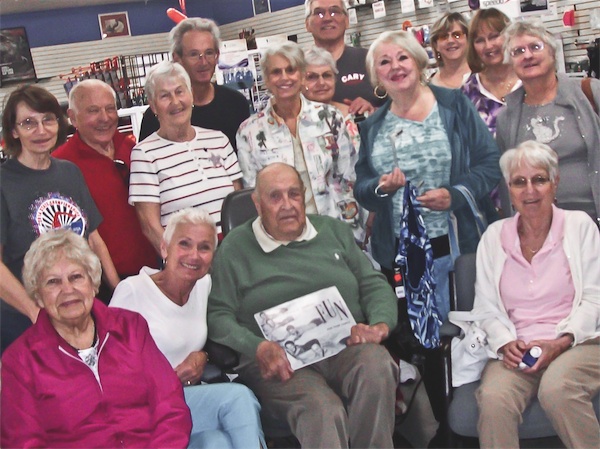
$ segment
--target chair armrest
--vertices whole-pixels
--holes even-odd
[[[440,328],[440,337],[452,337],[459,336],[461,331],[460,327],[459,327],[447,320],[442,323],[442,324]]]
[[[211,364],[215,365],[221,369],[227,371],[231,371],[239,362],[239,354],[232,349],[224,345],[215,342],[208,339],[203,349],[208,353]]]
[[[441,353],[441,360],[443,376],[444,407],[446,414],[448,410],[453,397],[452,374],[451,345],[453,337],[454,336],[446,335],[441,337],[440,349]],[[460,330],[456,325],[455,327]]]

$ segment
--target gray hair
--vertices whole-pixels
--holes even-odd
[[[512,172],[519,167],[526,165],[537,168],[541,168],[547,171],[551,181],[554,182],[557,178],[559,172],[558,165],[558,155],[552,148],[545,144],[531,140],[523,142],[516,147],[505,152],[501,157],[499,163],[504,178],[507,184],[510,182]]]
[[[269,76],[270,66],[270,59],[274,56],[280,56],[286,58],[291,64],[292,68],[300,70],[301,73],[304,73],[306,69],[306,63],[303,51],[297,43],[288,40],[286,43],[278,44],[268,47],[264,53],[260,61],[261,70],[265,76]]]
[[[307,65],[326,66],[329,66],[336,75],[338,73],[337,66],[336,62],[331,53],[325,49],[320,47],[314,46],[304,51],[304,55],[305,59]]]
[[[426,72],[429,58],[426,51],[416,39],[412,33],[404,31],[385,31],[371,44],[366,57],[366,66],[371,80],[371,84],[375,87],[378,86],[379,82],[376,71],[374,57],[375,52],[380,45],[386,43],[392,43],[404,49],[414,60],[420,73],[420,78],[423,83],[427,81]]]
[[[513,38],[525,35],[535,37],[543,41],[545,45],[551,49],[551,54],[554,59],[556,59],[556,52],[558,47],[556,39],[542,24],[538,23],[522,21],[518,21],[513,23],[505,29],[503,33],[504,37],[504,63],[511,63],[511,57],[510,53],[511,49],[511,42]]]
[[[145,91],[149,102],[154,101],[157,86],[162,80],[173,78],[179,78],[184,81],[189,91],[192,92],[191,81],[189,75],[182,65],[176,62],[165,60],[151,67],[145,84]]]
[[[216,249],[218,241],[217,230],[214,220],[206,210],[199,208],[193,208],[189,207],[178,211],[171,215],[168,220],[167,225],[163,234],[163,240],[168,247],[177,227],[182,224],[203,225],[210,227],[214,235],[214,246],[213,250]]]
[[[78,82],[71,90],[68,97],[69,109],[71,109],[77,113],[78,111],[78,104],[82,94],[83,90],[88,89],[105,89],[111,92],[116,105],[117,98],[114,89],[110,85],[105,82],[98,79],[87,79]]]
[[[47,231],[34,241],[24,257],[23,278],[24,287],[31,298],[40,301],[39,293],[41,278],[45,271],[52,267],[63,258],[79,265],[83,268],[90,280],[94,289],[95,295],[98,291],[100,284],[102,271],[99,259],[91,249],[86,240],[71,230],[66,228]]]
[[[188,18],[183,20],[172,29],[169,34],[169,40],[171,47],[171,56],[177,55],[181,57],[183,52],[182,42],[184,34],[190,31],[204,31],[208,32],[212,35],[214,44],[214,49],[219,52],[220,44],[220,31],[216,23],[212,20],[204,18]]]
[[[312,13],[312,4],[314,0],[305,0],[305,19],[309,19],[308,18]],[[348,14],[348,8],[347,1],[345,0],[339,0],[341,6],[343,10],[346,15]]]

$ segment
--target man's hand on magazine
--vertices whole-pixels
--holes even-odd
[[[264,341],[259,344],[256,353],[256,359],[261,372],[262,377],[266,379],[278,379],[282,381],[286,381],[290,379],[294,372],[286,356],[285,352],[277,343],[269,341]]]
[[[348,346],[366,343],[373,343],[378,344],[388,336],[389,332],[389,327],[384,323],[378,323],[374,325],[367,325],[360,322],[351,328],[351,335],[347,342]]]

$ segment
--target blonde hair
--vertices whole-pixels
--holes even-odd
[[[52,267],[59,261],[64,258],[81,266],[91,281],[95,294],[97,293],[100,285],[102,271],[100,261],[96,255],[91,249],[84,238],[69,229],[55,229],[44,233],[34,241],[24,257],[23,278],[23,284],[30,297],[36,300],[40,300],[39,294],[41,278],[44,272]]]
[[[371,83],[375,88],[379,83],[375,66],[374,56],[375,52],[380,45],[386,43],[390,43],[398,46],[405,50],[414,60],[420,72],[421,82],[426,82],[426,71],[428,63],[428,56],[426,51],[411,33],[404,31],[385,31],[371,44],[366,57],[366,66],[370,77]]]

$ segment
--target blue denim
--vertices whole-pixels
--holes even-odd
[[[438,309],[440,319],[443,323],[447,318],[450,310],[449,277],[449,272],[453,270],[454,263],[451,255],[447,255],[436,259],[434,259],[433,268],[433,275],[436,283],[435,298]]]
[[[259,414],[260,410],[260,404],[250,389],[240,384],[234,383],[221,383],[184,387],[185,400],[191,412],[193,425],[188,448],[217,449],[238,449],[266,447]]]

